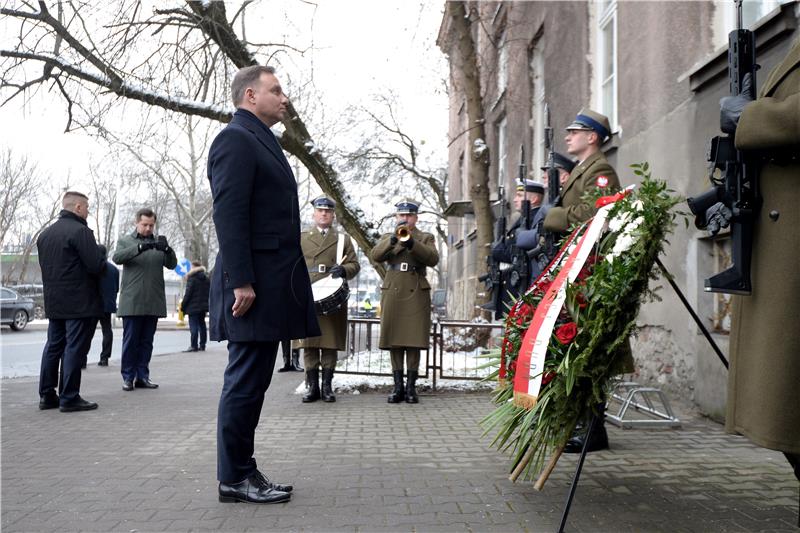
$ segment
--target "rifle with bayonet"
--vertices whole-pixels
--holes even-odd
[[[555,165],[554,133],[551,124],[549,106],[545,103],[544,114],[544,133],[545,149],[547,153],[547,200],[545,210],[560,204],[560,179],[559,172]],[[538,263],[540,271],[544,269],[557,253],[560,235],[544,229],[544,217],[542,217],[538,224],[539,245],[528,253],[531,259]]]
[[[504,312],[502,301],[503,290],[502,283],[502,273],[500,261],[495,259],[491,250],[486,259],[487,265],[487,273],[478,277],[478,281],[484,283],[486,291],[491,292],[490,301],[483,306],[484,309],[495,312],[495,319],[501,319]],[[498,195],[500,206],[499,215],[496,221],[494,230],[495,238],[492,249],[499,244],[505,245],[506,238],[506,204],[504,193],[505,188],[503,184],[499,184],[498,189]]]
[[[516,239],[511,244],[511,255],[512,261],[509,273],[509,284],[514,294],[518,296],[522,294],[527,288],[530,282],[530,270],[529,259],[527,251],[517,247]],[[521,204],[520,225],[517,232],[531,230],[531,216],[530,218],[531,204],[527,194],[526,179],[527,170],[525,159],[524,146],[520,146],[520,159],[518,179],[524,193],[524,197]]]

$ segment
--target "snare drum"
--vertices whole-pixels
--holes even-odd
[[[333,278],[329,276],[316,281],[311,286],[317,314],[328,315],[333,313],[340,309],[347,301],[349,296],[349,288],[345,279],[341,278]]]

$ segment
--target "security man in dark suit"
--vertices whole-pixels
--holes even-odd
[[[427,278],[427,268],[438,265],[439,258],[434,235],[417,229],[419,202],[406,198],[396,204],[396,218],[397,226],[393,232],[383,235],[372,251],[372,260],[377,263],[386,262],[387,270],[382,284],[380,342],[380,349],[390,351],[394,383],[394,389],[388,398],[388,403],[419,403],[415,385],[418,376],[420,360],[420,349],[429,349],[431,322],[431,288]],[[403,385],[404,361],[408,369],[407,387]]]
[[[308,272],[304,265],[300,241],[300,224],[297,185],[290,166],[270,127],[287,118],[288,101],[272,67],[254,65],[239,70],[231,83],[232,99],[237,109],[231,122],[214,140],[209,151],[208,172],[213,199],[213,216],[220,248],[212,276],[210,298],[210,339],[217,341],[228,340],[229,359],[219,404],[217,437],[219,500],[223,502],[275,503],[289,501],[292,486],[274,483],[258,470],[254,455],[254,438],[266,391],[270,383],[280,340],[318,336],[320,332],[315,313]]]

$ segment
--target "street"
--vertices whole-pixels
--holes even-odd
[[[47,337],[46,322],[28,325],[25,330],[17,332],[5,327],[0,330],[0,345],[1,377],[5,378],[33,376],[39,376],[42,351]],[[182,351],[190,345],[188,328],[175,330],[174,323],[169,325],[171,329],[159,329],[155,335],[153,357]],[[111,365],[118,367],[120,358],[122,344],[122,334],[121,321],[117,321],[119,327],[114,328],[114,340],[112,348]],[[102,333],[99,326],[92,342],[92,346],[88,355],[88,365],[95,365],[99,359],[102,341]],[[211,343],[210,348],[217,344]]]

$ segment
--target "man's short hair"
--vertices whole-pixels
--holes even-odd
[[[63,196],[62,201],[62,209],[73,210],[77,204],[83,202],[88,203],[89,199],[86,195],[80,192],[74,191],[66,191]]]
[[[141,208],[136,212],[136,216],[135,221],[138,222],[140,221],[142,217],[154,218],[154,221],[157,220],[156,214],[152,209],[148,208]]]
[[[190,262],[193,267],[198,267],[202,266],[202,263],[198,260],[194,260]]]
[[[247,88],[259,83],[261,75],[265,73],[274,75],[276,69],[270,66],[256,65],[241,68],[235,75],[231,84],[231,95],[234,106],[239,107],[244,97],[244,93]]]

